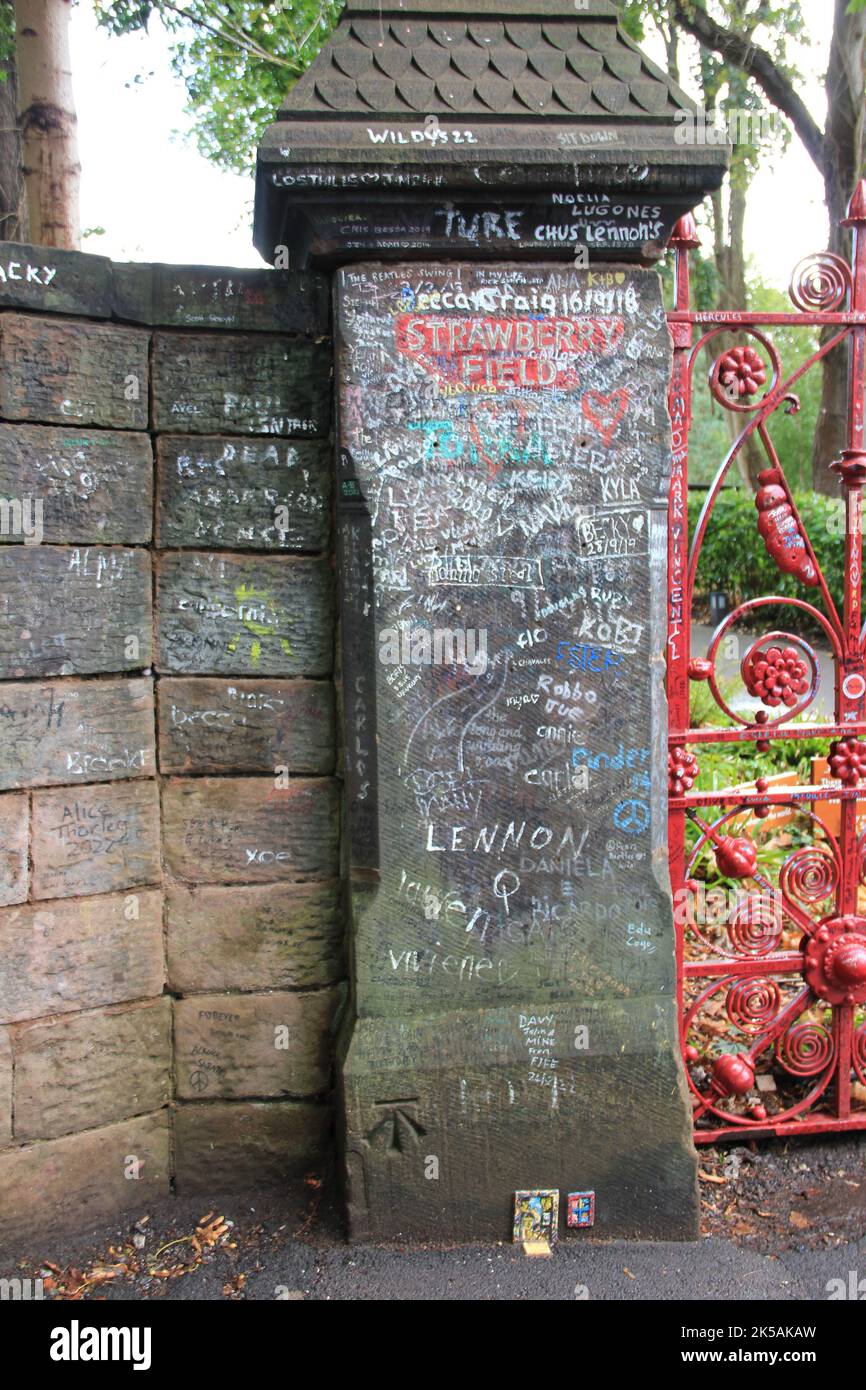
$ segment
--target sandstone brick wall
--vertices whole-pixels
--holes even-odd
[[[314,276],[187,267],[113,265],[101,258],[0,242],[0,1244],[47,1225],[59,1212],[71,1223],[145,1205],[152,1194],[230,1189],[290,1180],[325,1163],[329,1141],[332,1035],[344,992],[334,713],[330,462],[331,354],[326,283]],[[41,503],[41,543],[25,543],[28,501]]]

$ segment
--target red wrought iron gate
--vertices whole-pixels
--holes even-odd
[[[732,1134],[786,1134],[866,1127],[866,630],[862,618],[861,508],[866,469],[864,390],[866,386],[866,180],[853,197],[845,224],[853,229],[853,260],[821,252],[797,266],[790,290],[793,313],[694,312],[690,300],[689,252],[698,245],[694,221],[686,216],[674,231],[676,303],[668,318],[675,349],[669,408],[673,424],[673,472],[669,513],[668,699],[669,703],[669,850],[675,912],[682,1039],[699,1143]],[[799,408],[794,388],[804,375],[846,339],[850,346],[849,444],[838,460],[827,460],[840,481],[844,504],[844,593],[832,595],[770,434],[774,412]],[[715,628],[700,651],[693,607],[700,556],[726,476],[748,440],[756,438],[768,458],[757,489],[754,538],[793,582],[792,594],[747,595]],[[688,523],[689,439],[696,372],[702,359],[710,359],[709,389],[718,405],[742,417],[743,427],[719,468],[691,538]],[[702,755],[751,743],[762,765],[752,783],[710,788],[699,773]],[[778,752],[808,738],[827,750],[825,784],[803,781],[801,769],[780,786]],[[826,328],[820,348],[787,376],[771,331],[778,327]],[[692,718],[692,697],[701,686],[711,695],[712,723]],[[820,713],[821,666],[835,681],[832,713]],[[724,663],[735,663],[737,694],[730,692],[724,676]]]

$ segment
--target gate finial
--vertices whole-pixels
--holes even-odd
[[[701,245],[694,216],[689,212],[680,217],[674,227],[669,244],[677,248],[690,249],[696,249]]]
[[[858,183],[848,205],[846,218],[842,220],[841,226],[854,226],[866,224],[866,178],[861,178]]]

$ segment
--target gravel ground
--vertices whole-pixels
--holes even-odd
[[[866,1231],[866,1136],[830,1136],[812,1139],[752,1141],[746,1146],[699,1150],[704,1233],[729,1238],[748,1249],[777,1253],[793,1250],[832,1249],[858,1240]]]

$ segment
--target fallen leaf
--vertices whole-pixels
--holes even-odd
[[[789,1214],[789,1224],[798,1229],[808,1229],[812,1224],[802,1213],[792,1210]]]
[[[223,1216],[215,1216],[209,1212],[205,1217],[201,1218],[191,1241],[198,1254],[203,1246],[211,1248],[230,1230],[230,1225]]]
[[[701,1169],[699,1169],[699,1178],[701,1181],[718,1184],[726,1184],[727,1180],[725,1177],[718,1175],[708,1173]]]

